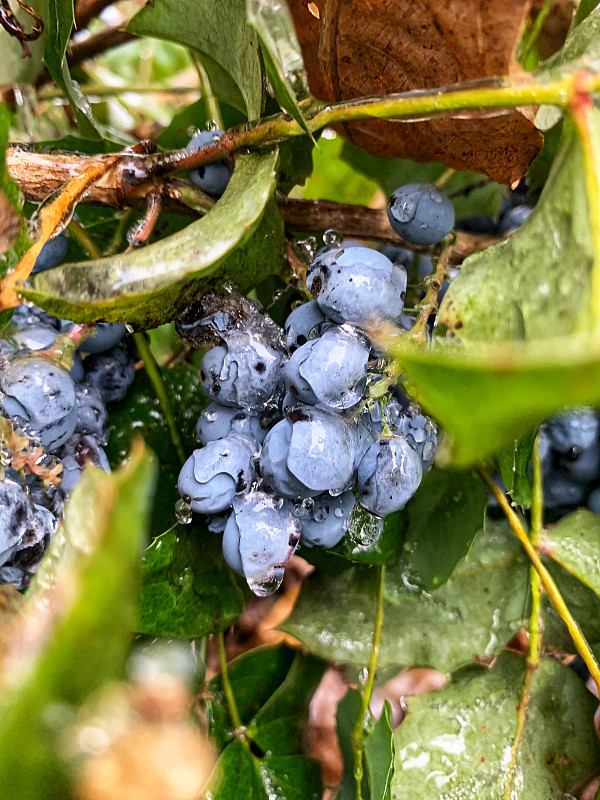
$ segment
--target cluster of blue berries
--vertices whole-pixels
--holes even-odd
[[[243,311],[237,314],[226,309],[194,314],[178,329],[197,344],[199,329],[210,329],[218,341],[203,354],[199,378],[210,401],[195,426],[200,445],[183,466],[178,481],[180,519],[188,521],[193,511],[207,516],[209,530],[223,533],[223,555],[231,568],[243,576],[256,594],[268,595],[279,586],[286,565],[300,542],[307,547],[335,547],[352,524],[354,514],[364,517],[365,511],[379,519],[403,508],[416,491],[424,473],[432,464],[437,445],[437,427],[397,386],[371,392],[384,379],[385,360],[367,334],[381,320],[401,325],[407,281],[406,269],[376,251],[352,241],[327,245],[317,253],[307,271],[306,285],[315,299],[295,306],[280,329],[259,306],[243,298]]]
[[[106,404],[123,398],[134,379],[134,355],[123,324],[98,323],[76,347],[70,335],[76,329],[73,322],[55,317],[32,305],[24,305],[16,308],[0,339],[0,581],[24,588],[38,568],[45,551],[62,518],[64,504],[88,463],[111,471],[103,447],[108,442],[109,424]],[[44,247],[36,263],[36,271],[53,268],[64,258],[67,243],[65,236],[59,236]]]

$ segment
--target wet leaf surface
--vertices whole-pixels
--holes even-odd
[[[530,476],[530,466],[537,430],[537,428],[496,455],[496,462],[505,487],[513,502],[525,510],[531,506],[532,488]]]
[[[600,517],[586,510],[581,509],[571,514],[565,516],[549,529],[544,532],[542,547],[546,554],[600,596]]]
[[[519,656],[504,652],[492,669],[471,668],[459,673],[449,685],[433,693],[409,698],[407,718],[394,733],[396,755],[392,791],[399,797],[410,797],[416,800],[459,800],[476,796],[482,800],[497,800],[504,797],[517,797],[521,800],[563,800],[564,794],[596,768],[600,754],[592,722],[596,702],[583,683],[570,669],[550,659],[543,659],[533,677],[525,727],[518,743],[514,768],[509,768],[517,729],[517,712],[526,675],[526,664]]]
[[[377,4],[376,15],[369,0],[320,0],[312,5],[317,8],[318,20],[304,0],[292,0],[291,6],[313,95],[327,101],[338,101],[356,97],[446,86],[466,80],[508,74],[514,67],[513,55],[530,0],[502,0],[491,5],[483,0],[462,0],[441,4],[435,0],[423,0],[417,4],[407,0],[388,0]],[[509,183],[522,176],[541,145],[541,138],[533,126],[519,111],[487,119],[438,119],[426,122],[362,121],[343,125],[344,133],[355,144],[381,156],[410,158],[416,161],[441,161],[449,166],[483,172],[502,183]]]

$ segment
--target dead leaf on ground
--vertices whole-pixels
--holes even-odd
[[[514,55],[532,0],[418,0],[313,0],[289,0],[303,53],[311,90],[316,97],[331,102],[366,96],[440,87],[474,79],[511,74],[522,75]],[[502,183],[511,183],[522,177],[541,146],[542,137],[525,115],[516,109],[494,117],[461,119],[440,118],[424,122],[410,123],[388,120],[363,120],[340,126],[345,136],[358,146],[381,156],[410,158],[417,161],[439,161],[455,168],[479,171]]]

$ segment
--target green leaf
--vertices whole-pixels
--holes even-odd
[[[415,396],[426,411],[440,423],[445,435],[438,453],[438,463],[452,462],[457,466],[465,466],[489,458],[528,433],[544,419],[566,406],[600,405],[600,339],[581,336],[535,343],[489,344],[437,347],[431,351],[398,347],[396,351],[397,362],[415,388]]]
[[[598,0],[580,0],[574,15],[572,23],[572,29],[573,29],[583,22],[599,4]]]
[[[449,579],[458,563],[465,557],[477,532],[481,529],[488,500],[488,493],[480,477],[474,471],[464,471],[433,469],[427,474],[407,510],[408,521],[401,563],[411,577],[411,583],[416,583],[426,590],[433,590]]]
[[[261,708],[248,726],[248,732],[253,742],[260,747],[265,754],[286,755],[303,753],[303,743],[309,703],[320,681],[326,666],[324,662],[312,656],[298,653],[284,681]]]
[[[508,493],[516,504],[525,510],[531,506],[532,490],[530,475],[530,464],[537,431],[537,428],[496,455],[496,462],[503,482]]]
[[[344,141],[341,136],[335,135],[331,138],[328,134],[319,138],[318,146],[313,149],[313,170],[311,176],[307,178],[302,196],[306,199],[323,199],[335,202],[369,205],[373,197],[379,189],[378,183],[367,177],[356,168],[348,164],[341,156],[344,146]]]
[[[277,648],[265,647],[255,648],[233,660],[228,666],[228,672],[241,722],[246,727],[262,707],[284,681],[292,665],[297,653],[288,647],[282,646]],[[220,749],[230,742],[234,728],[223,693],[222,678],[220,673],[208,683],[208,687],[211,694],[209,714],[209,733]]]
[[[529,340],[563,336],[575,332],[582,321],[582,313],[588,318],[590,271],[593,258],[585,173],[581,148],[574,125],[564,123],[562,144],[557,154],[540,200],[526,222],[508,239],[471,256],[465,260],[457,277],[451,284],[440,307],[439,323],[444,325],[462,341],[500,340],[507,341],[521,337],[520,331],[515,330],[515,307],[519,309],[525,328],[525,338]]]
[[[566,66],[570,71],[574,68],[590,68],[600,53],[600,11],[597,0],[582,0],[573,19],[571,28],[561,50],[543,64],[541,72],[548,72],[558,67],[557,75],[564,72]]]
[[[283,264],[283,228],[280,215],[271,207],[261,229],[259,224],[274,190],[276,177],[277,150],[262,154],[250,154],[238,158],[232,178],[223,196],[209,213],[172,236],[133,252],[92,261],[63,265],[34,277],[32,289],[24,289],[22,293],[51,313],[77,321],[123,321],[139,328],[155,327],[173,318],[179,304],[183,304],[200,286],[207,287],[206,278],[217,273],[239,283],[244,291],[264,276],[264,271],[275,269],[273,250],[280,254],[279,267]],[[259,242],[263,249],[268,245],[270,249],[261,261],[257,251]]]
[[[276,98],[281,105],[312,139],[312,134],[307,125],[298,103],[309,98],[308,82],[301,51],[290,10],[287,5],[276,0],[247,0],[247,15],[249,24],[254,28],[259,38],[267,72]]]
[[[543,561],[551,575],[561,595],[565,600],[571,613],[577,622],[588,642],[600,642],[600,599],[596,593],[560,565],[549,558],[544,558]],[[541,603],[541,609],[543,624],[543,636],[544,646],[549,650],[557,650],[567,653],[577,653],[568,629],[553,607],[547,595],[543,593]]]
[[[597,594],[600,595],[600,517],[586,510],[581,509],[564,517],[551,528],[544,531],[542,545],[542,551]]]
[[[488,521],[485,529],[477,534],[469,552],[445,584],[431,592],[424,592],[412,584],[401,563],[388,568],[386,575],[384,620],[379,659],[380,668],[396,665],[433,667],[446,673],[470,663],[475,655],[497,655],[522,624],[528,593],[529,566],[517,540],[510,532],[506,522],[494,523]],[[311,651],[328,660],[365,666],[370,654],[376,602],[376,577],[373,570],[363,567],[355,567],[336,577],[315,575],[304,582],[301,595],[290,617],[281,627],[301,641]]]
[[[11,120],[10,112],[6,106],[0,103],[0,193],[4,195],[15,214],[15,222],[20,228],[12,245],[6,252],[0,253],[0,277],[4,276],[10,269],[14,268],[24,253],[30,245],[22,208],[22,202],[17,184],[11,179],[6,166],[5,153],[8,145]]]
[[[221,100],[246,113],[250,120],[260,116],[262,104],[262,76],[259,49],[256,33],[246,22],[246,0],[156,0],[141,9],[128,24],[128,29],[134,33],[163,39],[195,49],[200,55],[214,94]]]
[[[157,484],[153,502],[149,532],[151,537],[161,534],[176,522],[175,504],[179,498],[177,480],[181,467],[177,453],[171,442],[165,416],[145,369],[136,373],[135,381],[122,401],[109,405],[111,432],[106,451],[110,464],[114,467],[121,463],[130,449],[135,436],[142,435],[147,445],[160,456]],[[186,452],[190,454],[198,446],[194,434],[195,425],[206,402],[200,383],[198,371],[187,365],[174,368],[165,368],[161,370],[163,380]]]
[[[421,800],[457,800],[464,797],[476,797],[480,800],[500,800],[505,797],[517,797],[521,800],[561,800],[574,785],[583,780],[597,767],[600,754],[593,726],[593,718],[596,702],[583,683],[569,668],[551,659],[543,659],[533,675],[525,725],[516,747],[515,769],[510,769],[511,752],[517,735],[518,711],[527,674],[526,663],[516,655],[504,652],[491,670],[472,668],[456,676],[450,684],[438,691],[410,698],[407,717],[394,734],[396,754],[392,791],[395,796]]]
[[[107,681],[122,678],[130,646],[130,634],[134,627],[139,558],[155,470],[153,459],[138,445],[126,465],[112,476],[94,468],[87,469],[67,504],[65,522],[56,535],[26,597],[14,638],[10,640],[2,665],[3,687],[0,718],[0,772],[5,790],[14,800],[42,797],[52,800],[71,796],[70,775],[63,758],[60,732],[73,721],[73,709]],[[27,648],[22,647],[22,636],[27,637]]]
[[[394,747],[391,716],[391,708],[387,700],[385,701],[381,716],[374,726],[365,743],[365,757],[370,793],[370,800],[391,800],[391,791],[394,768]]]
[[[183,148],[190,142],[190,129],[203,129],[209,120],[204,99],[200,99],[185,108],[174,116],[171,122],[160,134],[158,138],[158,144],[161,149],[167,150]],[[240,125],[245,121],[244,115],[236,109],[222,102],[220,109],[225,130]]]
[[[405,513],[397,512],[386,517],[382,522],[377,518],[367,512],[357,503],[352,513],[349,528],[341,541],[332,552],[341,555],[350,560],[359,563],[378,565],[387,565],[393,563],[397,554],[403,537],[405,526]]]
[[[355,722],[360,712],[361,706],[361,697],[357,690],[349,689],[345,695],[338,704],[336,714],[336,726],[339,744],[343,762],[343,770],[341,783],[335,800],[355,800],[357,793],[357,782],[354,772],[354,754],[352,746],[352,736]],[[368,798],[368,783],[364,779],[361,788],[364,796]]]
[[[278,756],[259,758],[255,757],[247,746],[238,740],[226,748],[220,758],[215,771],[220,778],[217,788],[211,793],[214,800],[271,800],[274,796],[279,800],[320,800],[323,792],[319,764],[303,756]]]
[[[193,639],[226,629],[236,622],[243,610],[243,597],[231,572],[222,559],[221,537],[209,532],[200,521],[188,526],[181,525],[155,539],[145,552],[142,564],[142,587],[137,631],[146,635],[187,639]]]

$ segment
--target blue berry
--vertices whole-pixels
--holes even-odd
[[[251,441],[258,447],[263,442],[268,430],[261,425],[261,417],[249,410],[226,407],[212,401],[202,412],[195,429],[197,440],[205,446],[209,441],[214,441],[227,436],[232,433],[244,436]]]
[[[524,205],[518,205],[509,209],[502,214],[498,223],[498,233],[502,235],[514,231],[523,224],[533,211],[531,207]]]
[[[79,350],[86,353],[102,353],[116,346],[122,339],[126,332],[126,326],[121,323],[96,323],[89,336],[79,345]]]
[[[590,447],[598,441],[600,430],[600,423],[593,410],[584,408],[563,413],[554,417],[543,427],[552,449],[563,454],[569,453],[574,449],[581,451]]]
[[[279,422],[271,429],[264,441],[260,457],[260,470],[263,478],[268,487],[285,497],[295,499],[305,498],[318,493],[312,491],[302,484],[290,471],[287,466],[287,462],[292,438],[292,425],[287,418]]]
[[[7,480],[0,481],[0,565],[4,565],[12,556],[33,521],[33,514],[30,501],[24,490],[18,485]]]
[[[362,339],[352,330],[339,327],[333,327],[324,332],[320,338],[306,343],[297,350],[285,364],[284,371],[287,386],[292,394],[306,403],[322,405],[330,409],[341,410],[353,407],[361,400],[366,390],[369,349]]]
[[[415,183],[400,187],[394,191],[389,200],[387,211],[390,224],[395,232],[407,242],[418,245],[432,245],[442,240],[452,229],[454,225],[454,209],[450,200],[433,184],[421,184]]]
[[[74,385],[69,373],[57,366],[41,358],[31,358],[14,361],[0,377],[0,386],[4,395],[2,406],[7,415],[22,417],[39,438],[44,448],[51,451],[62,445],[74,432],[77,421],[77,412]]]
[[[58,521],[48,509],[38,505],[34,505],[31,523],[6,566],[16,567],[25,571],[30,576],[36,573],[48,547],[58,527]]]
[[[546,507],[553,510],[562,511],[574,508],[584,504],[586,493],[586,487],[578,482],[570,480],[569,477],[557,471],[551,471],[545,476],[543,488],[544,490],[544,503]]]
[[[62,262],[66,255],[68,247],[68,241],[65,234],[60,234],[47,241],[42,248],[36,260],[31,274],[36,274],[53,268],[57,266]]]
[[[404,437],[385,438],[380,439],[369,447],[358,467],[358,483],[361,505],[373,514],[383,517],[403,508],[419,487],[423,472],[421,460]]]
[[[10,322],[10,326],[21,330],[30,327],[36,326],[40,324],[49,327],[54,327],[57,331],[61,331],[61,321],[47,312],[32,304],[23,304],[15,308]]]
[[[195,450],[182,467],[178,481],[178,490],[183,499],[190,504],[193,511],[205,514],[219,513],[230,507],[235,495],[247,491],[255,478],[255,473],[253,461],[254,447],[246,438],[233,434],[217,441],[211,441],[205,447]]]
[[[234,330],[227,338],[225,346],[217,346],[206,352],[200,365],[200,377],[202,386],[207,395],[223,405],[238,408],[257,408],[261,406],[277,403],[281,393],[283,373],[283,354],[267,343],[260,337]]]
[[[258,596],[267,596],[273,593],[281,583],[286,565],[294,553],[300,539],[300,523],[293,517],[291,504],[256,490],[234,501],[234,509],[227,523],[223,538],[223,550],[225,558],[230,567],[245,577],[251,590]]]
[[[188,172],[189,180],[205,192],[215,197],[220,197],[226,189],[232,174],[231,170],[225,161],[221,160],[213,163],[203,165]],[[224,132],[223,130],[216,130],[212,131],[203,131],[191,139],[187,146],[188,149],[192,148],[203,147],[214,143]]]
[[[85,381],[97,389],[104,403],[115,402],[124,398],[135,377],[135,367],[133,359],[124,344],[120,344],[110,350],[105,352],[88,356],[84,361]]]
[[[109,430],[109,422],[107,409],[97,388],[85,383],[75,384],[75,396],[77,407],[77,421],[75,432],[92,436],[97,440],[99,444],[104,445],[108,442]]]
[[[68,493],[72,492],[79,481],[86,466],[90,463],[108,473],[112,472],[104,450],[100,447],[95,438],[78,433],[71,437],[63,446],[60,451],[63,468],[63,475],[62,488]]]
[[[329,548],[333,547],[340,541],[350,525],[350,519],[355,503],[355,498],[352,491],[347,491],[336,497],[333,497],[326,493],[315,498],[311,508],[300,507],[296,512],[301,524],[301,543],[309,547],[317,546]]]
[[[290,353],[292,353],[311,339],[316,338],[327,319],[316,301],[311,301],[301,305],[292,311],[287,318],[284,327],[285,341]]]
[[[587,508],[595,514],[600,515],[600,487],[593,490],[588,497],[587,502]]]
[[[54,327],[50,327],[42,324],[38,324],[30,327],[26,327],[18,330],[12,334],[11,339],[17,343],[20,349],[28,349],[34,351],[48,349],[53,345],[58,335],[57,331]]]

